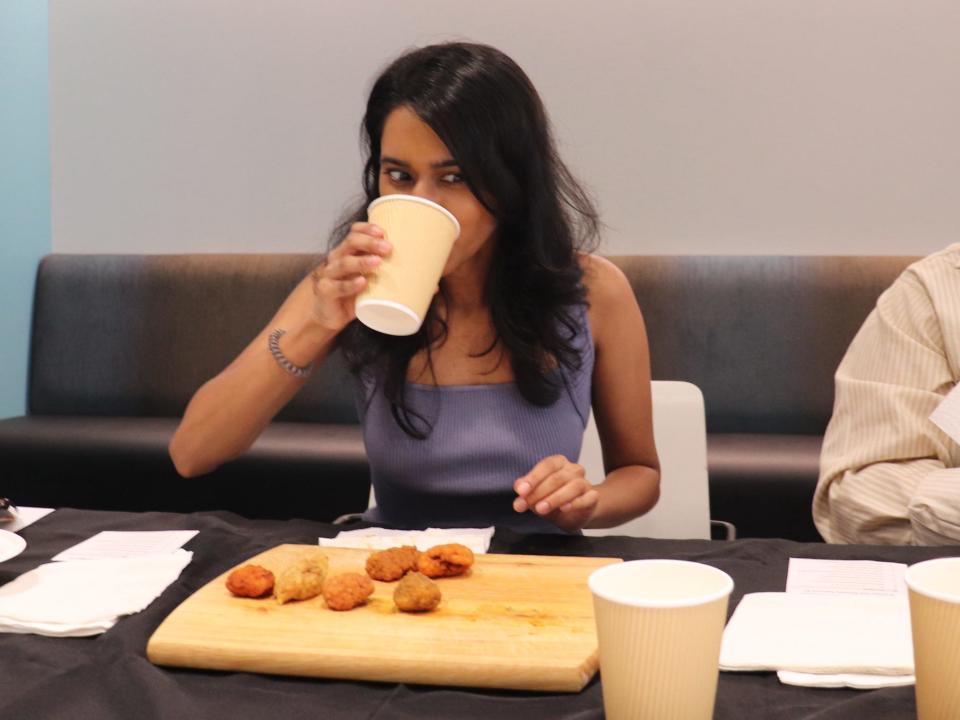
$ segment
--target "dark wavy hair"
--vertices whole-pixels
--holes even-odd
[[[337,225],[331,237],[331,248],[343,240],[353,222],[366,220],[365,206],[379,195],[381,137],[388,114],[402,106],[412,111],[436,133],[450,151],[472,193],[496,219],[495,248],[485,291],[495,330],[495,341],[481,356],[500,346],[511,362],[519,392],[530,403],[546,407],[557,400],[564,384],[555,367],[578,368],[582,359],[572,342],[578,328],[572,311],[586,302],[577,252],[594,250],[599,239],[599,220],[594,205],[556,153],[543,103],[526,74],[505,54],[484,44],[446,43],[409,51],[391,63],[373,84],[360,134],[366,157],[363,175],[364,200]],[[445,297],[443,281],[419,332],[406,338],[379,334],[354,321],[341,333],[339,344],[354,373],[373,372],[390,403],[394,418],[407,434],[422,439],[430,433],[430,423],[409,407],[404,396],[410,358],[425,348],[429,367],[432,373],[430,347],[445,337],[447,328],[436,307]]]

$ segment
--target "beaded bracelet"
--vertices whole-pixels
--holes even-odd
[[[314,366],[300,367],[291,362],[283,353],[279,346],[279,339],[287,332],[279,327],[270,333],[268,340],[268,348],[279,366],[287,373],[299,379],[306,379],[310,377],[314,370]]]

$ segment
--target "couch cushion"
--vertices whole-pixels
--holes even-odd
[[[698,386],[705,396],[708,433],[759,433],[822,434],[832,412],[833,374],[847,347],[879,295],[914,258],[892,257],[626,256],[610,258],[625,272],[633,287],[648,326],[653,379],[690,381]]]
[[[166,449],[178,421],[172,418],[29,416],[0,421],[0,457],[4,458],[0,492],[20,505],[184,512],[224,509],[250,517],[290,518],[299,517],[329,521],[344,513],[362,511],[368,506],[369,472],[359,426],[275,422],[267,428],[248,453],[203,477],[184,479],[176,473]]]
[[[737,537],[778,537],[807,542],[821,541],[820,536],[812,522],[811,507],[819,469],[819,457],[822,438],[818,436],[757,434],[708,434],[708,454],[711,517],[731,522],[737,527]]]
[[[312,255],[79,255],[55,254],[43,259],[38,272],[34,315],[28,403],[30,415],[175,417],[180,416],[193,393],[206,381],[221,371],[264,327],[290,291],[318,259]],[[357,423],[352,380],[336,352],[278,417],[283,420],[306,420],[322,423]]]

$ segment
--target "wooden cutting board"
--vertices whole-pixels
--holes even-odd
[[[233,597],[225,587],[226,572],[193,594],[166,618],[148,642],[147,654],[152,663],[161,665],[362,680],[547,691],[576,692],[583,688],[599,667],[592,598],[586,583],[591,571],[621,559],[477,554],[475,564],[467,575],[436,580],[444,596],[438,609],[426,614],[399,613],[391,599],[396,583],[375,582],[375,592],[366,605],[345,613],[328,610],[322,597],[279,605],[274,598],[252,599]],[[363,572],[369,550],[323,548],[330,561],[330,573]],[[280,545],[247,561],[277,572],[313,546]]]

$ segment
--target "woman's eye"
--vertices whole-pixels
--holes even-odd
[[[385,173],[393,183],[400,183],[408,181],[411,177],[405,172],[400,170],[394,169],[386,170]]]
[[[463,182],[463,176],[459,173],[447,173],[441,177],[441,181],[445,183],[452,184],[457,184]]]

